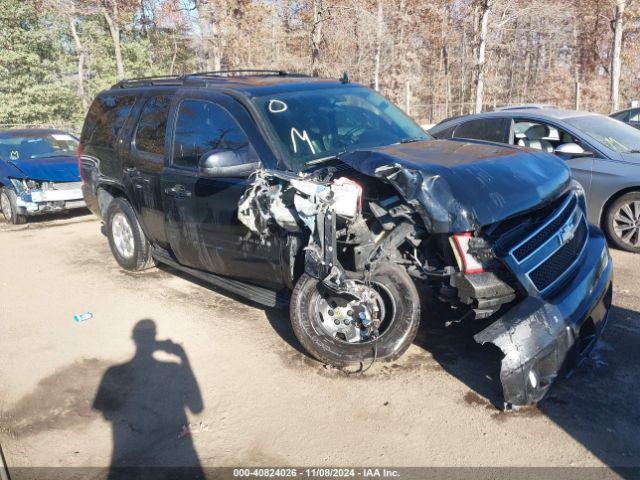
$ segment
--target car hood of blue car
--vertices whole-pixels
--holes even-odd
[[[61,156],[57,157],[50,157],[19,160],[3,160],[7,168],[5,173],[7,177],[20,179],[23,178],[41,181],[62,182],[75,182],[80,181],[77,158],[72,156]]]
[[[477,141],[437,140],[427,140],[376,148],[357,150],[341,156],[340,160],[362,173],[387,180],[419,211],[429,231],[436,233],[471,231],[538,208],[556,199],[570,188],[570,171],[563,161],[552,155],[521,148]]]

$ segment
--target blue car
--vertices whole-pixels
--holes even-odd
[[[77,157],[78,139],[65,132],[57,130],[28,130],[10,130],[0,131],[0,207],[7,222],[14,224],[25,223],[28,217],[49,212],[58,212],[85,207],[81,186],[81,180],[78,169]]]

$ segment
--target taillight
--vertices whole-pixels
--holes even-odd
[[[469,252],[469,244],[473,235],[472,232],[462,232],[464,233],[454,234],[450,239],[461,269],[464,273],[469,274],[482,273],[484,270],[482,263],[471,254]]]
[[[78,171],[82,182],[84,183],[84,180],[82,168],[82,149],[81,144],[78,144],[77,153]]]

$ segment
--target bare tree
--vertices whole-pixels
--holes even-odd
[[[81,101],[84,112],[87,111],[89,107],[89,101],[85,93],[84,80],[85,75],[84,72],[84,67],[86,56],[85,48],[81,40],[76,27],[75,7],[71,6],[71,10],[67,15],[71,33],[73,38],[78,59],[77,76],[77,94]]]
[[[382,44],[383,24],[384,26],[383,0],[377,0],[376,32],[376,47],[375,54],[374,77],[374,89],[379,92],[380,86],[379,80],[380,74],[381,56]]]
[[[199,54],[203,69],[207,71],[217,71],[222,69],[222,50],[220,30],[220,19],[224,2],[220,1],[210,2],[210,0],[194,0],[194,6],[197,12],[198,20],[198,26],[200,31]],[[214,12],[214,2],[217,7]]]
[[[476,22],[474,32],[474,43],[476,46],[475,85],[475,105],[474,109],[475,113],[480,113],[482,110],[484,99],[485,66],[486,56],[486,43],[488,31],[488,23],[492,5],[492,0],[475,0]]]
[[[118,5],[118,0],[97,0],[97,4],[100,12],[107,24],[113,45],[116,64],[117,79],[121,79],[124,78],[124,65],[121,48],[120,35],[120,27]]]
[[[611,70],[610,93],[611,112],[619,111],[619,90],[621,66],[621,61],[622,39],[624,25],[623,24],[624,11],[627,4],[627,0],[615,0],[615,14],[613,22],[613,31],[614,35],[612,56],[611,63]]]
[[[321,72],[320,65],[320,51],[323,40],[323,33],[322,28],[323,18],[325,14],[323,0],[313,0],[313,4],[311,36],[311,70],[313,76],[319,76]]]

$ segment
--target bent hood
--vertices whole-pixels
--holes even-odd
[[[60,182],[75,182],[80,181],[77,158],[69,155],[64,157],[57,157],[41,158],[22,160],[10,160],[7,163],[13,166],[26,178],[34,180]]]
[[[550,154],[524,150],[519,148],[481,142],[442,140],[430,140],[351,152],[340,157],[341,161],[365,174],[388,180],[421,215],[427,229],[433,233],[448,233],[475,230],[479,228],[537,208],[557,198],[570,187],[570,171],[561,160]]]

